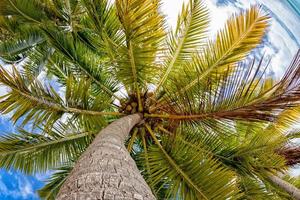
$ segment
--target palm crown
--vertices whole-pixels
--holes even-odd
[[[0,110],[3,114],[11,113],[11,120],[19,125],[19,133],[1,136],[0,147],[0,166],[7,169],[13,168],[27,173],[44,172],[48,170],[57,169],[45,187],[39,191],[40,196],[46,199],[53,199],[75,162],[88,146],[99,131],[109,123],[120,117],[136,113],[142,113],[145,120],[133,129],[126,144],[128,149],[157,198],[198,199],[290,199],[289,195],[271,182],[269,177],[287,169],[287,163],[283,153],[293,138],[298,138],[298,132],[290,129],[297,118],[298,112],[300,81],[300,56],[298,52],[282,79],[276,82],[264,72],[268,66],[264,60],[245,59],[261,42],[269,25],[269,18],[260,7],[254,6],[245,11],[230,18],[223,29],[219,31],[214,39],[208,39],[209,12],[201,0],[191,0],[183,6],[175,30],[168,30],[160,10],[161,2],[157,0],[117,0],[113,3],[103,0],[0,0],[0,54],[3,61],[13,64],[10,70],[0,67],[0,83],[8,87],[8,92],[1,97]],[[31,125],[32,131],[25,130],[24,125]],[[47,75],[41,79],[43,72]]]

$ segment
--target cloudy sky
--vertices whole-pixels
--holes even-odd
[[[211,12],[211,18],[210,35],[214,35],[218,29],[220,29],[231,14],[235,13],[247,8],[252,4],[262,4],[265,11],[271,14],[272,19],[270,31],[264,41],[264,44],[262,48],[257,51],[261,52],[265,52],[267,56],[271,59],[272,70],[268,72],[277,77],[281,76],[288,65],[293,56],[300,47],[300,0],[205,0],[207,5]],[[34,200],[39,199],[35,193],[37,189],[43,186],[43,181],[50,174],[39,174],[35,176],[29,176],[13,171],[0,170],[0,200]],[[170,26],[175,26],[177,16],[183,2],[187,2],[189,0],[161,0],[164,2],[162,10],[167,16],[168,22]],[[9,122],[5,116],[0,116],[0,134],[14,131],[14,126]],[[291,172],[295,175],[299,175],[299,170],[294,170]],[[0,88],[0,94],[6,91],[4,88]]]

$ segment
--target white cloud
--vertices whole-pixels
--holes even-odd
[[[162,1],[163,3],[161,11],[166,15],[167,21],[169,26],[173,28],[176,26],[177,17],[182,7],[182,5],[185,1],[186,4],[188,1],[189,0],[175,0],[177,1],[171,0],[164,0]]]
[[[0,83],[0,96],[2,96],[6,94],[7,94],[8,90],[8,88],[4,86]],[[0,59],[0,66],[9,71],[11,71],[11,66],[9,65],[4,65],[4,64]]]
[[[298,177],[300,176],[300,167],[293,167],[295,168],[291,168],[289,171],[289,173],[291,176]]]
[[[6,94],[7,94],[8,88],[2,85],[0,85],[0,96],[2,96]]]
[[[45,172],[47,173],[39,173],[35,175],[35,178],[40,181],[44,182],[45,181],[51,176],[52,172],[50,171]]]
[[[240,12],[239,11],[239,9],[235,8],[237,7],[231,6],[217,7],[215,2],[213,1],[206,1],[206,4],[209,10],[211,18],[210,16],[211,23],[210,21],[210,35],[214,36],[217,32],[219,30],[223,28],[226,22],[232,14]]]
[[[33,190],[32,184],[30,182],[27,178],[20,175],[21,174],[17,174],[11,178],[14,178],[9,181],[14,182],[15,182],[15,187],[13,188],[9,188],[5,185],[3,181],[3,178],[0,174],[0,194],[7,197],[11,197],[13,199],[36,199],[37,197],[37,196]]]

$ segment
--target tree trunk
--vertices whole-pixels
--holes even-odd
[[[155,198],[147,184],[140,173],[134,161],[125,147],[124,142],[133,126],[141,121],[141,116],[138,114],[134,114],[117,120],[109,125],[98,134],[90,146],[86,150],[76,163],[74,168],[61,188],[57,196],[56,200],[126,200],[154,200]]]
[[[287,192],[290,196],[297,200],[300,200],[300,190],[293,185],[287,182],[276,176],[272,175],[268,177],[270,178],[269,179],[280,188]]]

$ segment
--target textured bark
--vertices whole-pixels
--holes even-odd
[[[292,197],[297,200],[300,200],[300,190],[293,185],[287,182],[276,176],[273,175],[269,177],[272,182],[285,191]]]
[[[126,200],[154,200],[155,198],[152,193],[151,190],[140,173],[134,161],[128,152],[125,147],[124,142],[133,126],[141,121],[141,117],[138,113],[133,115],[127,116],[115,121],[100,132],[92,143],[87,149],[76,163],[74,168],[60,190],[56,200]]]

